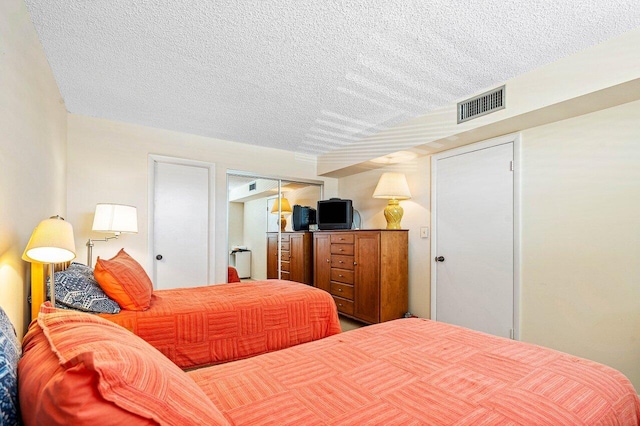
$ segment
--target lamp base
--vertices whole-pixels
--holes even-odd
[[[284,215],[281,215],[280,219],[279,220],[280,228],[281,232],[285,232],[285,228],[287,224],[286,217],[285,219]]]
[[[399,205],[399,201],[394,199],[390,199],[384,211],[384,215],[387,222],[387,229],[401,229],[400,223],[403,216],[403,208]]]

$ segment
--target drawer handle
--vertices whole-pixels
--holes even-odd
[[[342,252],[345,250],[343,249],[338,250],[341,252]]]
[[[329,263],[330,261],[330,259],[326,259],[326,262]]]
[[[342,289],[340,288],[339,287],[338,292],[342,292]]]
[[[339,277],[343,277],[343,274],[339,274]]]
[[[342,303],[339,303],[338,306],[341,307],[343,306]]]
[[[355,267],[357,264],[357,262],[354,261],[353,264]]]
[[[339,262],[340,263],[344,263],[341,259]]]

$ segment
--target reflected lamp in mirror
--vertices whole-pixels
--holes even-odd
[[[112,233],[115,235],[99,239],[89,239],[87,243],[87,265],[92,267],[92,249],[95,242],[99,241],[106,242],[112,239],[117,239],[121,233],[138,233],[137,214],[137,209],[133,206],[118,204],[97,204],[94,216],[92,231],[107,233]]]
[[[387,222],[387,229],[401,229],[400,223],[403,215],[403,209],[398,202],[401,200],[411,199],[411,196],[405,175],[400,173],[385,172],[380,178],[373,194],[373,198],[388,199],[388,204],[384,211],[384,215]]]
[[[275,200],[275,201],[271,210],[271,214],[280,214],[279,225],[280,223],[280,231],[284,233],[287,222],[284,214],[291,214],[293,210],[292,209],[290,204],[287,198],[282,197]]]
[[[22,255],[22,259],[29,262],[48,263],[49,265],[50,299],[53,307],[55,305],[55,290],[54,267],[55,263],[69,262],[76,257],[75,250],[75,244],[72,225],[59,216],[55,216],[48,219],[41,221],[34,230]]]

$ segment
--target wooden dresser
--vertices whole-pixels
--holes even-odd
[[[313,246],[312,233],[307,231],[302,231],[298,232],[285,232],[281,234],[281,259],[280,266],[282,279],[313,285],[313,261],[312,252]],[[269,232],[267,235],[267,279],[273,279],[278,278],[278,232]]]
[[[313,233],[314,269],[314,286],[331,293],[341,314],[366,323],[377,323],[403,317],[408,309],[408,230],[347,230],[343,231],[317,231]]]

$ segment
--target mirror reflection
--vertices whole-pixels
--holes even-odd
[[[309,214],[313,215],[318,200],[322,199],[322,184],[305,182],[253,175],[241,172],[227,174],[229,265],[236,268],[239,276],[243,281],[279,278],[311,284],[313,279],[311,254],[312,236],[309,230]]]

